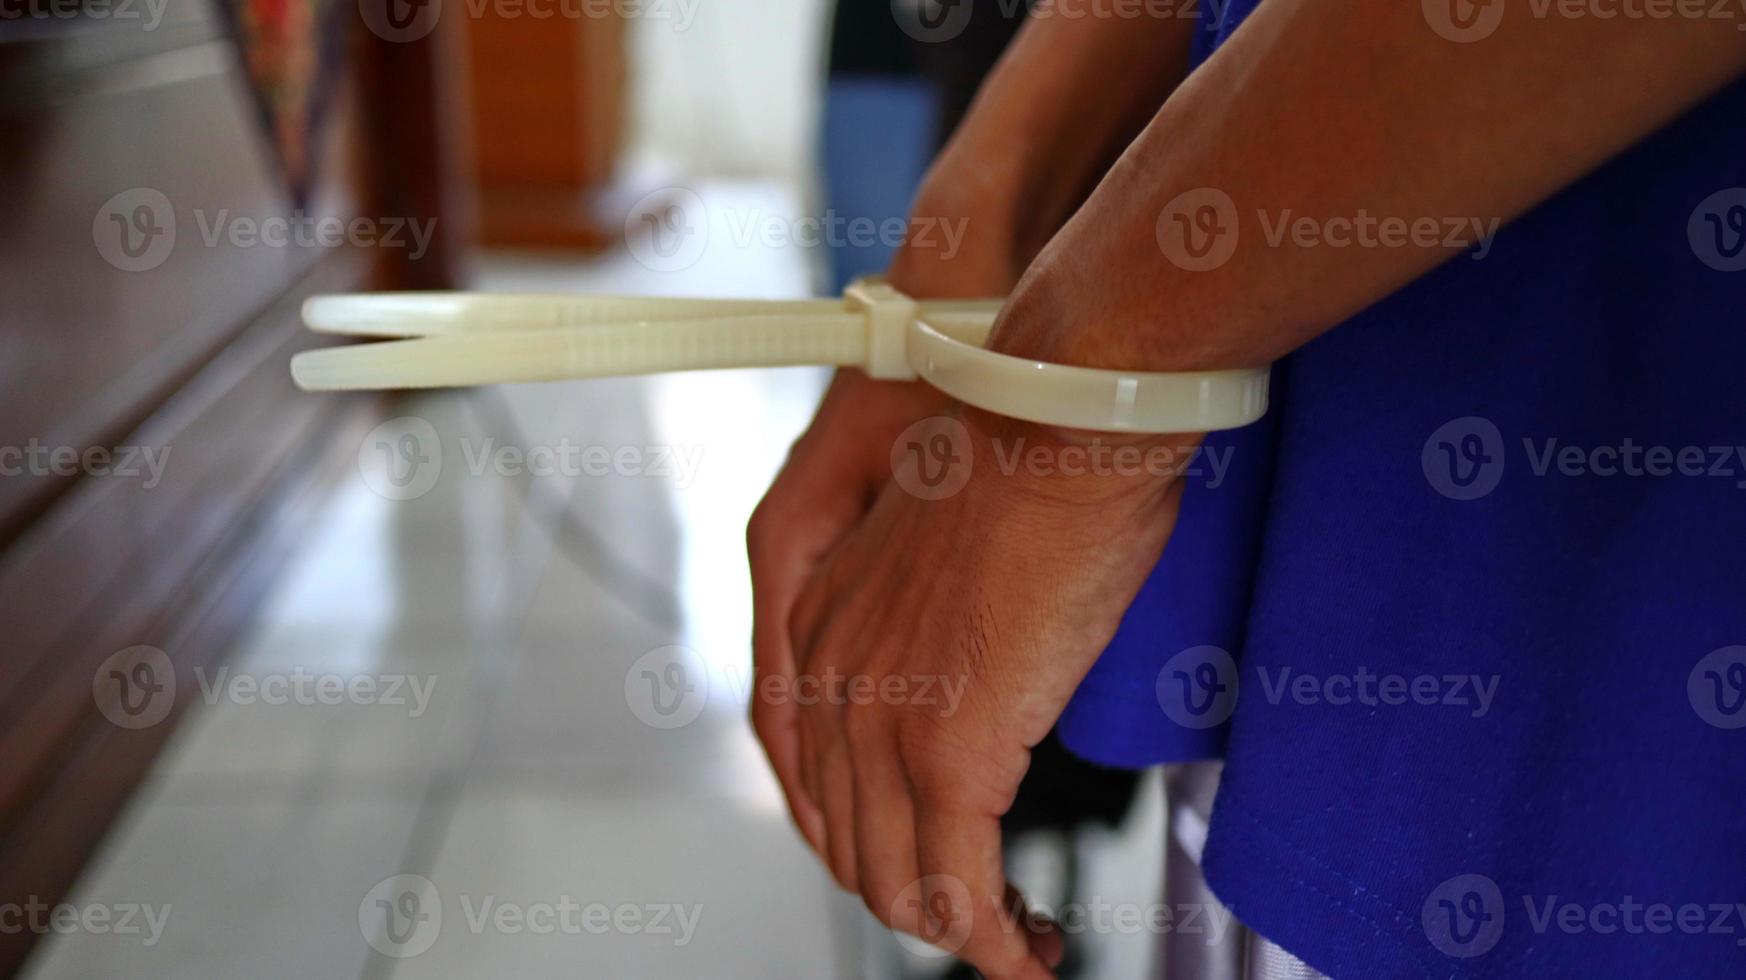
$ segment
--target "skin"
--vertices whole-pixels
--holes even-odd
[[[1359,248],[1267,246],[1256,208],[1324,219],[1344,215],[1494,217],[1506,223],[1746,71],[1746,39],[1729,20],[1536,17],[1512,2],[1496,33],[1477,44],[1455,44],[1429,29],[1419,4],[1366,0],[1335,13],[1311,0],[1269,0],[1206,65],[1181,82],[1186,23],[1041,17],[1028,24],[926,181],[916,213],[969,218],[966,248],[953,257],[904,250],[892,271],[893,283],[917,296],[1012,295],[989,345],[1012,354],[1061,363],[1162,371],[1268,364],[1458,253],[1439,245]],[[1003,878],[999,824],[1030,761],[1167,544],[1182,489],[1172,476],[1061,476],[991,465],[1019,441],[1057,455],[1092,440],[1186,453],[1198,436],[1114,437],[1044,429],[957,406],[924,386],[883,384],[843,371],[748,528],[755,601],[754,654],[758,677],[938,678],[967,684],[955,711],[917,698],[823,699],[807,705],[755,691],[751,715],[801,831],[838,881],[892,929],[947,938],[961,957],[993,979],[1049,977],[1061,945],[1048,923],[1014,919],[1015,897]],[[892,444],[911,423],[935,415],[961,421],[974,461],[966,487],[944,500],[920,500],[892,478]],[[1212,186],[1237,201],[1238,247],[1218,268],[1194,272],[1170,260],[1158,240],[1159,218],[1183,192]]]

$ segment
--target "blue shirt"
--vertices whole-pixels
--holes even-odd
[[[1227,760],[1203,862],[1212,889],[1253,929],[1333,977],[1746,977],[1746,447],[1746,84],[1736,84],[1502,230],[1486,251],[1462,255],[1297,352],[1277,371],[1275,408],[1264,423],[1208,441],[1229,466],[1189,480],[1175,536],[1116,637],[1061,720],[1066,742],[1090,760],[1129,767],[1222,756]],[[1197,46],[1201,59],[1232,33],[1255,2],[1233,0]]]

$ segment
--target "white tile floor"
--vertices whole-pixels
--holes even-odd
[[[897,950],[854,901],[835,892],[788,826],[777,790],[742,719],[750,620],[741,528],[822,388],[823,372],[769,371],[523,387],[409,398],[401,410],[441,431],[442,475],[425,496],[397,502],[376,494],[360,469],[338,490],[219,681],[315,676],[407,678],[406,703],[266,704],[222,693],[196,705],[70,899],[77,904],[142,902],[169,909],[161,939],[69,933],[45,939],[26,972],[30,977],[398,978],[495,977],[815,978],[896,976]],[[488,289],[796,296],[810,292],[804,254],[719,241],[684,273],[654,273],[623,254],[590,263],[499,256],[486,264],[481,285]],[[698,461],[689,476],[475,476],[470,465],[488,438],[517,447],[672,447]],[[1148,901],[1158,864],[1159,802],[1151,792],[1127,831],[1091,849],[1093,887],[1106,899]],[[696,720],[668,730],[640,691],[639,657],[668,645],[684,645],[713,682]],[[1090,977],[1145,977],[1150,941],[1136,936],[1104,945]],[[795,213],[794,198],[758,184],[718,184],[704,195],[714,205]],[[398,910],[427,916],[407,933],[374,899],[398,899],[413,878],[421,875],[437,893]],[[615,929],[590,916],[621,916]]]

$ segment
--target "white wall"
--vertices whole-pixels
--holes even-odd
[[[630,149],[633,162],[661,164],[685,175],[771,177],[804,187],[814,159],[813,144],[824,65],[824,52],[831,0],[626,0],[643,4],[644,13],[633,21],[631,37],[632,105]]]

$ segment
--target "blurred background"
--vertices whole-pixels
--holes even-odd
[[[397,396],[313,397],[290,386],[287,358],[316,343],[297,317],[308,295],[383,288],[792,298],[826,294],[888,262],[918,178],[1025,11],[1019,0],[960,0],[493,0],[7,0],[0,22],[0,378],[0,632],[0,974],[36,977],[945,977],[961,967],[890,934],[830,883],[795,833],[744,717],[750,674],[750,596],[743,525],[829,381],[824,370],[742,371]],[[1162,798],[1153,781],[1088,771],[1045,751],[1045,785],[1009,821],[1012,871],[1035,899],[1112,905],[1154,902],[1161,864]],[[1078,935],[1066,975],[1148,977],[1154,937],[1114,927]]]

